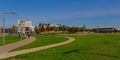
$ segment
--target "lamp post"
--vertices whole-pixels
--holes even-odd
[[[4,15],[7,14],[17,14],[14,12],[4,12],[3,15],[3,46],[5,43],[5,19]]]

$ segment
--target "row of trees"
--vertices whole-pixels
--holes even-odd
[[[59,24],[55,25],[54,26],[48,23],[49,24],[45,24],[41,23],[39,25],[34,28],[34,32],[38,34],[43,33],[52,33],[50,32],[55,33],[60,33],[58,32],[63,33],[70,33],[83,32],[88,32],[86,31],[93,32],[100,32],[98,33],[105,32],[120,32],[120,31],[119,31],[116,29],[108,28],[102,29],[102,30],[98,28],[99,29],[87,29],[85,26],[85,25],[82,27],[72,27],[64,25]],[[18,31],[18,27],[14,25],[10,28],[5,28],[5,32],[11,34],[16,34]],[[1,29],[1,33],[3,29],[1,27],[0,31]]]
[[[40,23],[38,27],[35,27],[35,31],[36,33],[47,32],[49,33],[50,31],[54,31],[54,33],[59,32],[67,33],[71,33],[84,32],[93,32],[97,33],[95,32],[100,33],[106,33],[110,32],[109,33],[114,32],[117,33],[115,32],[120,32],[120,30],[118,30],[115,28],[97,28],[93,29],[95,28],[91,29],[86,28],[85,24],[83,27],[73,27],[64,25],[58,24],[54,26],[51,26],[51,24],[44,24]]]
[[[5,33],[14,34],[16,34],[18,30],[18,27],[14,25],[10,28],[5,28]],[[0,32],[3,32],[3,29],[1,27]]]
[[[47,24],[40,23],[39,25],[34,28],[34,32],[38,34],[44,32],[42,33],[46,32],[49,33],[53,32],[54,33],[58,32],[67,33],[74,33],[79,32],[88,31],[88,28],[87,30],[85,26],[81,27],[72,27],[64,25],[58,24],[53,26],[50,24],[49,23]],[[5,28],[5,32],[8,33],[12,34],[16,34],[18,30],[18,27],[14,25],[10,28]],[[1,33],[2,31],[4,29],[1,29]]]
[[[54,31],[54,33],[56,32],[60,32],[67,33],[65,32],[70,33],[74,33],[79,32],[88,31],[88,28],[87,30],[85,26],[81,27],[72,27],[64,25],[58,24],[53,26],[50,24],[44,24],[40,23],[38,27],[36,26],[34,30],[35,30],[35,32],[39,34],[39,33],[44,32],[48,32],[48,33],[52,31]]]

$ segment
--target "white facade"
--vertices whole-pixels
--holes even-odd
[[[18,32],[20,32],[24,33],[34,31],[34,27],[32,26],[32,22],[28,20],[18,20],[17,22],[18,28]]]

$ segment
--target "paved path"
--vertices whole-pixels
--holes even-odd
[[[50,45],[39,47],[28,49],[22,50],[11,52],[5,53],[0,55],[0,59],[2,59],[15,56],[17,55],[24,54],[28,53],[42,50],[55,47],[62,45],[68,44],[74,41],[76,39],[69,37],[68,36],[69,39],[68,40],[63,42]]]
[[[0,46],[0,54],[2,54],[14,49],[25,45],[30,43],[36,40],[36,38],[32,37],[25,39],[17,42],[6,45],[2,46]]]

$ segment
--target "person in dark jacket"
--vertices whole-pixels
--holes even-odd
[[[19,38],[23,37],[20,35],[22,35],[19,31],[18,34]]]
[[[30,32],[27,33],[28,38],[30,38]]]

